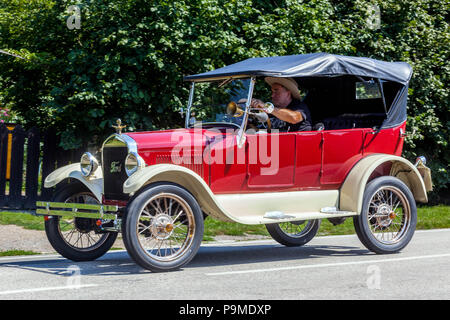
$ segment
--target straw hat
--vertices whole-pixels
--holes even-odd
[[[266,76],[265,81],[271,86],[276,83],[280,84],[281,85],[291,92],[293,98],[298,99],[296,100],[301,100],[300,92],[299,91],[297,82],[293,79],[291,78],[271,77],[267,77]]]

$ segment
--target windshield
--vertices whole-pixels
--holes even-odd
[[[226,106],[231,101],[237,102],[242,99],[247,99],[250,79],[237,79],[233,80],[229,79],[224,81],[199,83],[195,83],[195,90],[189,116],[188,123],[190,127],[197,124],[204,123],[233,123],[240,126],[242,122],[242,117],[234,117],[226,113]],[[243,103],[238,106],[243,110],[245,110],[245,105]]]

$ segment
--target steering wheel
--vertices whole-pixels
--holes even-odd
[[[267,127],[267,132],[270,133],[271,129],[271,122],[269,116],[262,110],[258,108],[251,108],[249,112],[249,115],[256,119],[261,123],[265,123]],[[226,111],[226,113],[234,117],[239,117],[243,116],[244,112],[244,110],[237,105],[240,104],[233,101],[232,101],[227,104]]]

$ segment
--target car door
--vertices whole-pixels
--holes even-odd
[[[320,182],[324,185],[334,185],[337,187],[342,183],[350,169],[352,168],[355,163],[361,159],[363,150],[364,129],[344,129],[340,130],[331,130],[323,132],[323,141],[322,146],[323,150],[322,171]]]
[[[241,147],[238,146],[236,140],[236,133],[231,133],[221,136],[217,136],[211,139],[207,149],[204,153],[204,159],[209,169],[209,184],[212,191],[217,194],[239,193],[246,189],[247,171],[247,157],[247,142]]]
[[[296,187],[302,190],[320,189],[320,178],[322,162],[322,148],[323,136],[321,131],[308,131],[306,132],[298,132],[296,135],[296,155],[295,178],[295,187]]]
[[[248,167],[247,176],[248,174],[247,187],[252,190],[261,189],[265,190],[269,189],[274,190],[294,186],[295,178],[296,139],[296,133],[291,133],[281,132],[271,133],[262,132],[247,135]]]

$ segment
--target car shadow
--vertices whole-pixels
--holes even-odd
[[[76,262],[66,259],[61,256],[49,257],[32,256],[24,261],[19,258],[15,261],[0,262],[0,268],[13,268],[37,272],[52,275],[67,277],[73,276],[77,272],[82,275],[96,275],[100,276],[113,275],[121,275],[145,273],[150,273],[150,271],[144,269],[135,264],[129,256],[127,252],[122,250],[120,251],[110,251],[102,257],[94,261],[82,262]]]
[[[201,246],[197,254],[189,264],[180,269],[172,272],[202,268],[237,265],[250,265],[263,262],[288,261],[302,261],[308,259],[317,259],[321,257],[347,257],[373,255],[368,250],[353,246],[307,245],[300,247],[286,247],[276,244],[239,245],[234,243],[229,245],[213,245]],[[80,275],[107,276],[146,274],[158,274],[142,268],[133,261],[126,251],[111,251],[95,261],[83,262],[74,262],[58,256],[50,258],[36,256],[30,260],[21,261],[18,257],[17,261],[0,262],[0,268],[15,268],[59,276],[68,277],[72,276],[77,269]]]
[[[241,246],[234,245],[230,246],[214,246],[202,247],[192,261],[184,268],[197,268],[227,265],[249,264],[248,265],[264,262],[287,261],[301,261],[307,259],[316,259],[322,257],[336,257],[372,255],[369,251],[360,247],[347,246],[319,245],[307,245],[299,247],[287,247],[277,244],[265,244],[261,245]]]

